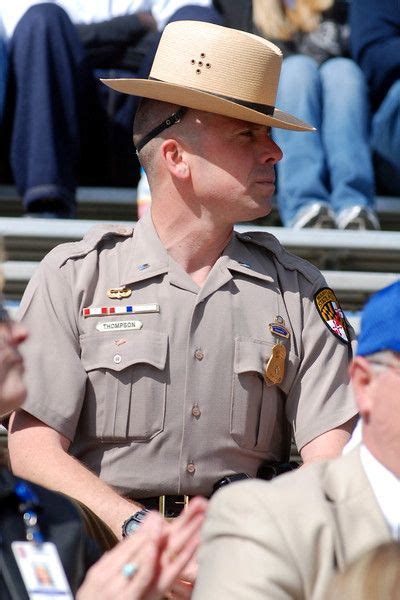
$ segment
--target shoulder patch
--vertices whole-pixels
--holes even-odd
[[[342,309],[335,294],[331,288],[325,287],[319,289],[314,295],[314,301],[318,312],[322,320],[330,331],[339,339],[349,346],[351,342],[346,320]]]

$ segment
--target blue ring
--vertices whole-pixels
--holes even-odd
[[[125,578],[130,579],[136,574],[139,568],[137,564],[133,563],[127,563],[123,565],[122,569],[122,573]]]

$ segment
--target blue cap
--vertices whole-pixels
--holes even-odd
[[[366,304],[362,313],[361,326],[361,330],[358,339],[358,343],[357,354],[363,356],[386,350],[400,352],[400,280],[374,294]]]

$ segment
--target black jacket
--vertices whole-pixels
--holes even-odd
[[[51,541],[56,545],[72,591],[74,595],[82,581],[88,568],[100,557],[100,553],[94,542],[87,537],[79,513],[70,500],[63,496],[34,484],[28,483],[39,499],[40,505],[38,512],[38,522],[45,541]],[[28,596],[11,549],[11,541],[25,541],[25,528],[18,508],[19,502],[14,492],[15,485],[18,480],[5,468],[0,468],[0,600],[28,600]]]

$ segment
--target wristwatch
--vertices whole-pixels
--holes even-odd
[[[139,527],[150,511],[147,509],[141,509],[129,517],[122,525],[122,537],[126,537],[130,535],[136,531]]]

